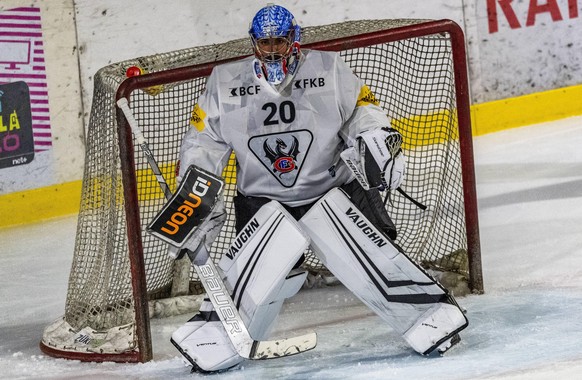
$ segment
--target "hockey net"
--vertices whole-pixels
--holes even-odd
[[[146,361],[152,359],[149,317],[191,312],[197,308],[202,290],[188,262],[172,260],[167,254],[167,246],[146,233],[144,228],[166,201],[139,147],[135,147],[126,122],[115,106],[116,98],[123,96],[130,98],[130,106],[170,187],[175,188],[175,167],[182,138],[188,126],[192,107],[204,88],[206,79],[215,64],[247,56],[253,53],[247,38],[221,44],[198,47],[124,61],[102,68],[94,77],[94,92],[88,132],[84,174],[74,256],[70,276],[64,316],[46,328],[41,344],[42,351],[52,356],[94,361]],[[428,269],[463,279],[470,290],[481,293],[482,288],[465,51],[462,30],[451,21],[409,20],[366,20],[303,28],[302,39],[304,48],[340,51],[343,58],[372,90],[404,138],[408,165],[403,190],[427,207],[424,211],[396,191],[389,195],[386,206],[400,233],[397,242],[409,256]],[[234,234],[232,200],[236,187],[233,158],[224,173],[227,183],[225,195],[229,218],[210,253],[216,261],[227,248]],[[315,277],[325,275],[325,269],[310,251],[304,264]],[[126,70],[133,66],[142,67],[147,74],[127,79]]]

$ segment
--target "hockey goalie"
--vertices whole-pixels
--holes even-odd
[[[254,56],[238,61],[217,66],[208,78],[205,91],[193,107],[190,125],[181,145],[179,180],[194,166],[217,176],[221,174],[232,152],[236,155],[237,195],[234,199],[237,235],[218,263],[222,279],[250,335],[256,340],[268,338],[284,300],[298,293],[307,275],[301,266],[305,249],[309,246],[334,276],[401,336],[418,353],[444,352],[460,340],[458,333],[468,325],[466,317],[451,295],[413,262],[394,242],[397,231],[382,203],[380,192],[398,189],[404,178],[406,165],[400,133],[395,130],[372,92],[352,71],[337,53],[301,49],[301,30],[291,13],[281,6],[269,4],[255,14],[249,30]],[[209,372],[225,370],[237,366],[244,360],[233,343],[212,302],[205,301],[196,315],[172,334],[171,341],[196,371]],[[226,215],[219,193],[208,214],[181,244],[195,262],[200,252],[207,251],[223,225]]]

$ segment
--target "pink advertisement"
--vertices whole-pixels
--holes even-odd
[[[49,111],[49,105],[40,9],[33,7],[19,7],[0,12],[0,169],[8,167],[30,163],[34,158],[35,153],[49,150],[52,146],[52,138]]]

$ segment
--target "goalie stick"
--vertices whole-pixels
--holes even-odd
[[[316,333],[310,333],[296,337],[262,341],[254,340],[250,335],[234,303],[223,282],[213,261],[202,242],[197,251],[189,254],[196,258],[192,261],[193,266],[199,277],[204,288],[220,318],[229,338],[237,352],[241,357],[254,360],[284,357],[300,353],[314,348],[317,342]],[[155,158],[134,117],[126,98],[121,98],[116,102],[129,124],[138,144],[146,156],[149,165],[167,199],[171,198],[172,194],[166,181],[160,170]]]
[[[164,178],[158,165],[141,130],[130,109],[126,98],[120,98],[116,103],[123,112],[134,135],[138,144],[145,155],[149,165],[164,194],[167,199],[171,197],[172,193],[167,183]]]

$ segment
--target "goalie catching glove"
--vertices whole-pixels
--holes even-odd
[[[406,164],[405,158],[401,148],[402,142],[402,136],[398,131],[392,128],[385,127],[362,132],[356,136],[356,143],[354,147],[350,147],[341,153],[341,157],[353,173],[364,189],[376,188],[382,191],[387,189],[392,190],[399,188],[404,179]]]

